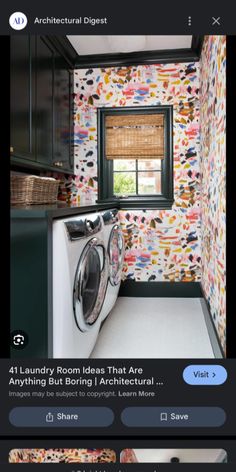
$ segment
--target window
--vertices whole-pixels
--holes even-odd
[[[157,106],[156,107],[102,108],[98,109],[98,153],[99,175],[99,201],[121,202],[123,208],[171,208],[173,201],[173,192],[172,125],[172,106]]]

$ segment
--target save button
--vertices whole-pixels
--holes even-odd
[[[190,385],[207,385],[205,386],[214,385],[222,385],[226,381],[227,377],[227,371],[223,366],[219,365],[190,365],[184,369],[183,374],[183,378],[186,383]]]

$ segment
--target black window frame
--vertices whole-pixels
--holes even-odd
[[[124,107],[102,107],[97,109],[98,155],[98,203],[113,203],[117,205],[119,203],[122,208],[126,209],[130,209],[134,208],[143,209],[155,208],[160,209],[171,209],[174,201],[173,186],[173,105],[159,105],[158,106]],[[105,120],[106,116],[114,115],[137,114],[153,114],[153,112],[163,114],[164,116],[164,148],[165,152],[164,159],[161,160],[161,184],[162,194],[140,195],[136,196],[132,195],[125,197],[113,195],[113,160],[107,160],[105,157]]]

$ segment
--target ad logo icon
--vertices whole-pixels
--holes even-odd
[[[27,24],[28,21],[26,16],[24,13],[20,12],[15,12],[10,16],[9,21],[10,27],[16,30],[21,30],[25,28]]]

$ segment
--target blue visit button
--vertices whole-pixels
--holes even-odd
[[[183,378],[186,383],[190,385],[221,385],[226,381],[227,377],[227,371],[223,366],[219,365],[190,365],[184,369],[183,374]]]

